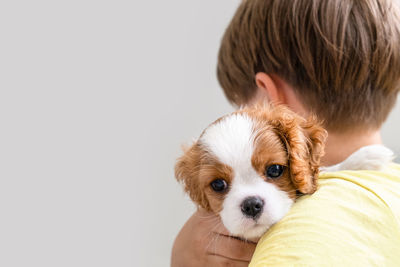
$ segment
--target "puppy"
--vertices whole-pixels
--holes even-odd
[[[250,108],[245,108],[220,118],[205,129],[196,142],[179,158],[175,168],[175,173],[177,180],[183,182],[186,191],[194,202],[206,210],[214,212],[220,216],[224,225],[232,235],[251,240],[256,240],[270,227],[277,222],[287,213],[294,202],[301,195],[314,193],[316,191],[320,160],[324,152],[324,145],[327,133],[317,122],[314,118],[306,120],[283,106],[261,106]],[[336,171],[346,169],[354,170],[363,169],[375,170],[380,169],[393,159],[393,153],[383,146],[375,145],[362,148],[353,154],[345,161],[332,167],[324,168],[323,171]]]
[[[277,222],[287,213],[297,197],[304,194],[312,194],[317,188],[317,179],[319,171],[319,163],[323,153],[324,144],[327,133],[313,118],[306,120],[283,106],[262,106],[264,107],[245,108],[219,119],[206,128],[198,139],[184,154],[178,161],[175,167],[176,178],[184,183],[185,189],[193,201],[206,210],[219,214],[224,225],[232,235],[247,239],[259,238],[269,227]]]

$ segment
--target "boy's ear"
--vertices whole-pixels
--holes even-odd
[[[289,166],[291,179],[296,189],[303,194],[311,194],[315,192],[317,188],[317,181],[321,157],[324,155],[324,146],[327,135],[327,131],[318,124],[316,119],[312,117],[305,121],[301,118],[297,118],[296,116],[285,115],[284,117],[276,121],[277,123],[278,132],[286,146],[289,159]]]
[[[270,75],[263,72],[258,72],[255,77],[257,88],[257,95],[259,96],[261,95],[263,99],[258,99],[259,102],[265,101],[266,97],[270,103],[275,104],[288,104],[286,99],[285,92],[282,87],[282,82],[280,78],[275,75]]]
[[[268,98],[269,101],[274,104],[279,104],[284,103],[284,101],[283,96],[278,84],[277,83],[273,78],[272,76],[267,74],[263,72],[259,72],[255,75],[255,79],[257,87],[258,92],[257,93],[258,95],[262,95]],[[258,100],[261,102],[264,100]]]
[[[201,164],[201,148],[196,141],[193,145],[188,148],[184,149],[184,153],[177,161],[175,168],[175,175],[176,179],[184,185],[184,189],[189,195],[192,200],[204,209],[209,210],[210,206],[204,191],[200,183],[200,179],[199,175]]]

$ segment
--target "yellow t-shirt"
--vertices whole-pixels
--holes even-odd
[[[319,178],[319,189],[312,196],[304,196],[298,199],[288,214],[278,223],[271,228],[260,240],[249,266],[253,267],[258,266],[369,266],[400,266],[400,165],[393,164],[383,171],[344,171],[321,174]]]

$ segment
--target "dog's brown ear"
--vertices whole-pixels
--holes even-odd
[[[190,148],[184,150],[184,154],[177,160],[175,167],[175,175],[176,179],[184,185],[185,190],[193,201],[204,209],[209,210],[210,206],[204,191],[200,183],[200,177],[199,175],[201,167],[201,148],[196,141]]]
[[[284,114],[283,116],[275,121],[277,132],[285,144],[288,154],[289,160],[290,176],[295,187],[301,194],[311,194],[315,192],[317,188],[317,180],[319,172],[320,160],[324,153],[324,146],[327,135],[327,131],[322,128],[314,117],[310,117],[307,121],[294,114]]]

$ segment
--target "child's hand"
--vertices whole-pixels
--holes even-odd
[[[200,266],[248,266],[255,249],[257,243],[243,241],[230,236],[226,229],[223,226],[220,218],[213,214],[200,209],[188,220],[176,238],[172,252],[171,267],[180,267],[191,266],[195,267]]]

